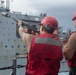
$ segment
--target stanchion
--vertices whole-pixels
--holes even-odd
[[[13,61],[13,67],[12,71],[13,69],[13,74],[11,75],[16,75],[16,61],[17,63],[16,58],[14,58]]]

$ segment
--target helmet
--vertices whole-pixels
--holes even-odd
[[[44,18],[39,25],[46,25],[51,27],[55,29],[57,29],[58,25],[58,22],[54,17],[50,16],[46,16],[48,17],[44,17]]]
[[[74,18],[71,20],[75,20],[76,18],[76,11],[74,14]]]

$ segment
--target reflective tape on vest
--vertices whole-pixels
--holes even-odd
[[[35,39],[35,43],[45,44],[49,44],[59,46],[61,46],[60,41],[52,38],[41,38],[39,37]]]

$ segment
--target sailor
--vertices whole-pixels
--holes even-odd
[[[67,61],[68,65],[70,69],[69,75],[76,75],[76,31],[72,33],[69,38],[66,44],[65,46],[64,44],[64,54],[65,58]],[[74,18],[72,20],[74,21],[75,29],[76,27],[76,13],[75,11]]]
[[[27,49],[28,53],[29,53],[31,42],[32,39],[34,35],[32,34],[28,34],[27,31],[28,33],[28,29],[27,28],[23,28],[22,23],[19,19],[18,21],[19,31],[18,31],[21,38],[25,44],[28,50]],[[31,31],[31,33],[32,33],[32,32]]]
[[[29,53],[28,54],[27,62],[26,71],[25,75],[58,75],[58,74],[60,67],[60,62],[63,58],[62,49],[62,45],[60,40],[58,36],[57,38],[57,36],[53,34],[56,29],[57,31],[58,25],[58,21],[56,20],[57,19],[51,16],[46,16],[46,18],[45,16],[39,25],[40,27],[40,34],[38,35],[33,36],[31,34],[30,36],[32,36],[32,41],[31,40],[31,38],[29,39],[25,37],[29,37],[29,34],[27,33],[28,34],[24,36],[24,32],[21,32],[20,30],[22,29],[19,29],[20,35],[23,37],[23,41],[25,39],[27,39],[28,44],[29,42],[30,41],[31,41]]]

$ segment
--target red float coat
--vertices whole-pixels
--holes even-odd
[[[26,70],[30,75],[58,75],[58,74],[60,67],[60,62],[63,58],[62,52],[62,48],[61,43],[58,37],[55,36],[50,34],[41,34],[37,36],[35,36],[32,40],[32,42],[29,54],[28,55],[28,60]]]

